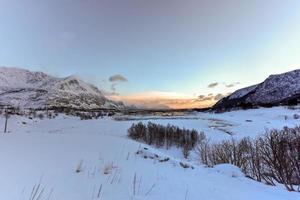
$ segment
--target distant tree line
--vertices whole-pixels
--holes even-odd
[[[7,113],[10,115],[18,115],[27,117],[31,119],[38,118],[40,119],[49,118],[49,119],[54,118],[60,113],[62,113],[66,115],[79,117],[81,120],[85,120],[102,118],[105,116],[111,116],[115,115],[116,112],[112,110],[107,109],[99,110],[92,110],[76,109],[61,107],[50,107],[34,109],[35,108],[23,109],[25,108],[21,109],[18,107],[6,106],[0,106],[0,115],[4,115]]]
[[[260,182],[263,182],[270,185],[274,185],[277,183],[281,183],[290,191],[300,191],[300,126],[293,128],[285,128],[282,130],[270,130],[265,134],[255,139],[245,138],[239,141],[234,140],[224,141],[217,144],[211,144],[206,140],[202,140],[197,147],[197,151],[202,162],[208,166],[212,166],[223,163],[229,163],[239,167],[247,176]]]

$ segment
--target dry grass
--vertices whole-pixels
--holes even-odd
[[[29,199],[30,200],[50,200],[52,196],[53,190],[52,188],[48,194],[45,193],[45,187],[42,186],[41,182],[38,182],[40,183],[34,185],[31,192]]]
[[[83,170],[82,166],[83,164],[83,160],[80,160],[76,167],[75,172],[78,173],[82,172]]]
[[[103,169],[103,174],[108,175],[106,174],[110,174],[113,170],[114,169],[116,169],[118,167],[114,165],[112,161],[111,163],[105,164],[105,165]]]

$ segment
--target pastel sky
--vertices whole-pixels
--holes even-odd
[[[271,74],[284,72],[299,68],[300,64],[300,0],[149,0],[4,0],[0,0],[0,66],[12,66],[42,71],[61,77],[75,74],[103,89],[111,98],[153,107],[201,107],[210,105],[222,96],[239,88],[255,84],[262,81]]]

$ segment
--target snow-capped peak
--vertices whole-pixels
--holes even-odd
[[[263,82],[259,84],[238,90],[229,96],[222,99],[215,104],[214,108],[219,109],[224,109],[238,107],[268,106],[277,105],[286,105],[298,103],[300,102],[300,69],[280,74],[275,75],[271,75]]]
[[[0,104],[16,106],[26,108],[42,108],[46,106],[49,107],[69,107],[79,109],[89,109],[112,108],[122,108],[124,104],[117,103],[107,99],[97,87],[83,81],[77,75],[72,75],[65,78],[60,78],[54,77],[42,72],[33,72],[28,70],[17,68],[0,67]]]

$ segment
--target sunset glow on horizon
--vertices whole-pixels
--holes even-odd
[[[219,93],[218,95],[210,94],[202,97],[184,94],[175,93],[169,92],[151,91],[149,92],[126,95],[113,95],[109,96],[110,99],[118,101],[123,101],[125,104],[140,107],[146,108],[169,109],[182,109],[199,108],[203,108],[211,106],[222,97],[224,96]]]

